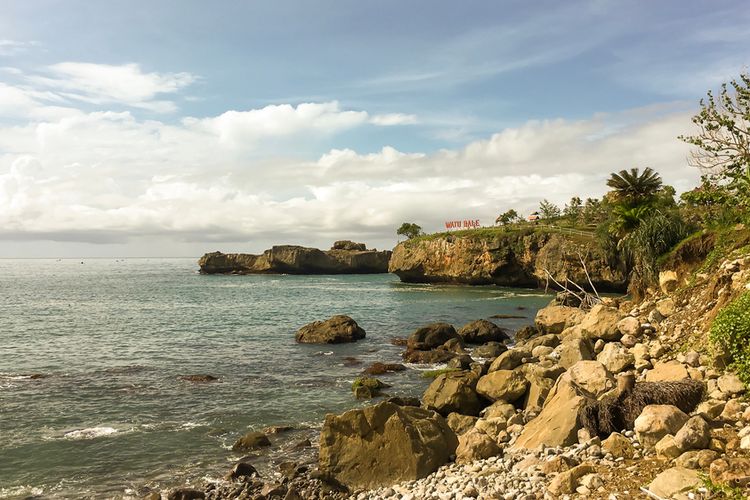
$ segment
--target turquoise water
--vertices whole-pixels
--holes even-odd
[[[297,430],[273,439],[274,446],[253,459],[262,469],[293,454],[291,445],[303,437],[313,438],[325,414],[358,406],[349,389],[352,381],[371,361],[397,362],[402,348],[389,344],[393,336],[406,336],[415,328],[431,321],[448,321],[458,326],[470,320],[498,314],[523,314],[530,318],[549,298],[539,292],[485,287],[456,287],[401,284],[394,275],[307,276],[200,276],[194,259],[0,260],[0,497],[120,497],[142,493],[145,486],[161,487],[222,475],[239,456],[228,448],[240,434],[270,425],[291,424]],[[332,346],[296,345],[293,334],[301,325],[339,313],[351,315],[367,332],[367,339],[353,344]],[[382,377],[393,386],[388,393],[419,396],[427,384],[416,366],[406,372]],[[220,378],[218,382],[197,385],[178,378],[190,374],[209,374]],[[513,329],[530,322],[528,318],[498,321]]]

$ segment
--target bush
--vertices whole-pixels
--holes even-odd
[[[734,370],[740,378],[746,385],[750,385],[750,292],[745,292],[740,296],[721,310],[714,320],[711,326],[709,338],[712,344],[727,353],[730,358],[730,368]]]

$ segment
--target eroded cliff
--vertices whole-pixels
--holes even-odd
[[[390,260],[389,271],[396,274],[403,282],[446,283],[533,287],[544,286],[547,280],[545,269],[557,280],[562,282],[567,278],[583,285],[588,283],[582,259],[595,286],[601,291],[626,291],[627,279],[623,267],[616,262],[612,262],[593,237],[568,235],[532,228],[514,231],[481,231],[464,233],[459,235],[446,234],[408,240],[397,245]]]

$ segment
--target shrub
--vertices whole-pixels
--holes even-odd
[[[711,326],[709,338],[713,345],[723,350],[729,355],[731,364],[730,368],[734,370],[740,378],[746,385],[750,385],[750,292],[745,292],[732,302],[726,306],[718,313]]]

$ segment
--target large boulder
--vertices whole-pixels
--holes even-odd
[[[456,463],[468,463],[476,460],[485,459],[494,456],[499,455],[502,451],[494,439],[486,434],[476,429],[472,429],[458,437],[459,443],[456,452]]]
[[[653,447],[663,438],[668,434],[675,435],[683,426],[688,421],[688,416],[675,406],[667,405],[649,405],[644,408],[639,417],[635,420],[634,429],[640,443],[646,447]]]
[[[460,338],[457,333],[454,327],[448,323],[438,322],[421,327],[414,331],[409,337],[407,341],[407,348],[410,350],[430,350],[435,348],[441,346],[451,339]]]
[[[587,396],[593,398],[597,398],[613,388],[615,384],[613,377],[600,362],[593,360],[585,360],[577,363],[570,368],[567,373],[571,380],[582,393]]]
[[[308,324],[299,329],[294,339],[300,343],[319,343],[332,344],[353,342],[357,340],[365,338],[366,333],[351,317],[344,315],[336,315],[325,321],[316,321]]]
[[[495,359],[508,350],[508,349],[504,344],[497,342],[492,341],[477,347],[472,350],[471,354],[474,358],[478,358]]]
[[[688,378],[689,376],[687,369],[683,364],[677,361],[667,361],[669,362],[656,363],[653,368],[646,373],[646,381],[649,382],[674,381],[682,380]]]
[[[619,373],[633,366],[635,362],[635,356],[626,348],[618,343],[607,343],[597,357],[597,361],[603,364],[606,369],[612,373]]]
[[[271,446],[271,443],[267,436],[261,432],[253,431],[245,434],[235,442],[232,448],[235,451],[248,451],[264,447]]]
[[[466,343],[473,344],[482,344],[493,341],[496,342],[502,342],[510,340],[508,332],[494,323],[485,319],[481,319],[470,322],[459,329],[457,333]]]
[[[581,336],[592,339],[617,340],[621,335],[618,325],[623,316],[618,309],[600,304],[598,304],[589,311],[576,328]]]
[[[472,429],[477,421],[477,417],[455,413],[450,413],[446,420],[448,425],[455,433],[458,436]]]
[[[540,332],[544,334],[559,334],[567,328],[577,324],[582,320],[585,314],[582,309],[558,305],[551,305],[539,310],[535,318],[535,325]]]
[[[493,372],[499,370],[513,370],[522,364],[524,359],[530,359],[532,355],[530,350],[524,346],[517,348],[511,349],[505,352],[495,359],[490,366],[488,371]]]
[[[445,416],[453,412],[474,416],[478,415],[483,406],[476,391],[477,377],[473,372],[458,371],[441,374],[432,382],[425,392],[422,398],[422,405],[426,408],[437,412]]]
[[[479,394],[492,401],[502,400],[511,403],[522,397],[528,389],[529,383],[522,372],[517,370],[500,370],[489,373],[480,378],[475,389]]]
[[[681,451],[685,451],[693,449],[704,449],[708,447],[711,439],[710,428],[707,422],[701,416],[697,415],[690,418],[675,435],[675,443]]]
[[[403,481],[420,479],[430,474],[449,461],[458,446],[457,438],[442,416],[429,410],[413,407],[401,407],[391,403],[385,402],[372,406],[348,411],[340,415],[327,414],[321,431],[319,457],[320,468],[351,489],[373,489]]]

